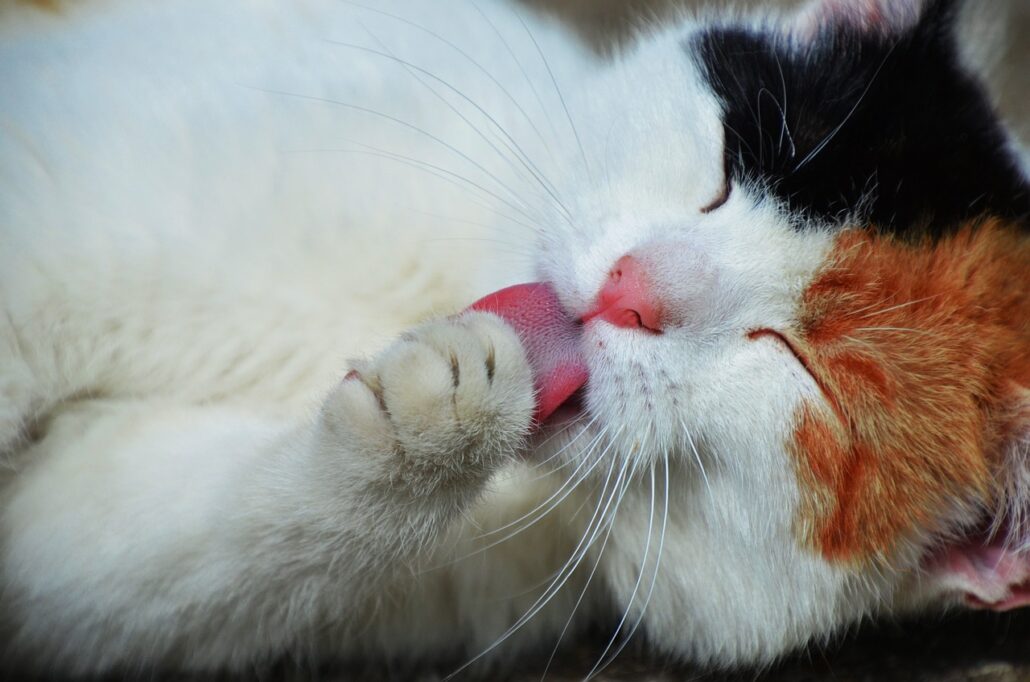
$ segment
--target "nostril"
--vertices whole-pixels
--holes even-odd
[[[584,323],[594,318],[600,318],[616,326],[626,328],[642,328],[655,333],[661,333],[661,317],[658,302],[653,293],[650,281],[641,262],[632,256],[626,255],[619,259],[609,272],[607,280],[600,291],[593,310],[579,319]]]
[[[617,326],[628,328],[643,328],[644,326],[640,314],[633,309],[625,308],[626,309],[617,310],[607,319]]]

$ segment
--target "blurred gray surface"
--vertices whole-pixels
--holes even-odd
[[[711,671],[649,658],[641,652],[626,652],[594,680],[605,682],[921,682],[1030,682],[1030,611],[1011,614],[965,614],[921,622],[881,624],[862,628],[859,632],[826,645],[812,646],[767,670]],[[605,647],[608,632],[599,631],[594,641],[565,646],[543,678],[546,662],[552,650],[547,646],[537,657],[526,657],[523,668],[507,674],[458,675],[454,681],[525,682],[570,682],[583,679]],[[361,668],[344,666],[313,671],[297,671],[291,664],[265,675],[261,679],[297,681],[316,680],[340,681],[417,680],[427,682],[444,680],[457,665],[444,666],[435,672],[403,670],[392,667]]]

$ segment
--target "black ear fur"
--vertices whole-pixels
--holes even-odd
[[[953,0],[928,0],[913,20],[897,27],[873,29],[853,21],[833,21],[802,38],[778,31],[744,27],[714,28],[691,40],[707,79],[724,106],[726,168],[736,181],[761,181],[792,209],[812,217],[831,220],[858,216],[899,235],[943,234],[969,218],[986,213],[1015,218],[1030,217],[1030,188],[1010,149],[1008,140],[980,82],[961,65],[955,37],[959,4]]]

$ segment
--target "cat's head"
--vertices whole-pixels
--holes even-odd
[[[606,553],[617,608],[641,620],[660,647],[718,661],[767,660],[788,648],[868,615],[957,603],[1003,609],[1030,602],[1030,536],[1030,188],[1015,150],[955,36],[963,7],[947,1],[827,0],[785,20],[689,21],[626,52],[570,97],[569,163],[555,187],[554,229],[545,236],[538,266],[570,311],[584,319],[584,347],[590,370],[582,422],[589,431],[561,455],[586,464],[601,494],[600,520],[619,507]]]

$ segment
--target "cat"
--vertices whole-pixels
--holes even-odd
[[[955,30],[967,8],[950,0],[817,0],[790,14],[715,13],[644,28],[626,49],[602,60],[555,22],[500,0],[284,3],[99,0],[49,9],[8,8],[0,25],[0,444],[4,457],[0,551],[0,648],[4,665],[62,675],[250,670],[277,660],[399,660],[456,671],[509,670],[527,655],[545,656],[599,623],[611,634],[589,678],[637,639],[662,657],[720,667],[764,664],[867,619],[965,607],[1005,610],[1030,603],[1030,202],[1027,155],[1000,121]],[[553,415],[542,414],[538,357],[552,341],[531,325],[516,331],[510,310],[465,309],[492,290],[537,281],[508,295],[534,315],[536,300],[558,301],[588,379]]]

